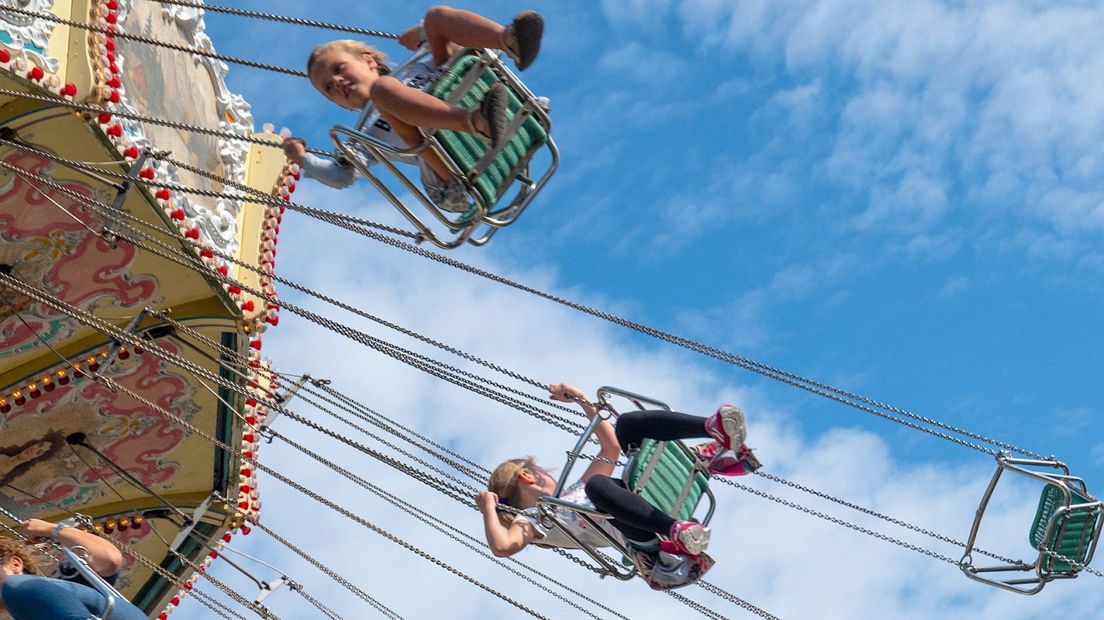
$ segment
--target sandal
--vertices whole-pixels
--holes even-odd
[[[483,138],[489,142],[492,148],[498,148],[503,140],[507,124],[508,94],[505,87],[500,82],[496,82],[484,95],[478,107],[470,110],[468,117],[469,132],[476,136]],[[483,118],[486,124],[486,131],[482,131],[476,128],[474,121],[477,114]]]
[[[523,11],[517,15],[511,23],[502,31],[502,48],[513,60],[519,71],[523,71],[528,68],[538,55],[543,33],[543,17],[535,11]],[[507,45],[508,39],[512,39],[513,45]]]

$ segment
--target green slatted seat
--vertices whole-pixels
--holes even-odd
[[[472,181],[491,211],[525,163],[548,139],[548,131],[531,115],[510,139],[484,172],[479,175]],[[442,146],[463,171],[471,171],[488,151],[488,145],[468,133],[440,130],[435,134]],[[469,71],[479,70],[480,58],[468,55],[459,57],[449,67],[445,74],[436,81],[430,93],[441,100],[452,100],[455,91]],[[455,103],[462,108],[470,108],[476,106],[490,87],[499,80],[489,66]],[[509,88],[509,120],[513,118],[523,107],[522,103]]]
[[[1086,564],[1101,516],[1101,507],[1097,505],[1091,508],[1076,510],[1059,510],[1066,505],[1064,495],[1060,488],[1046,484],[1041,495],[1034,523],[1029,536],[1030,544],[1037,550],[1049,550],[1082,565]],[[1081,569],[1055,556],[1047,555],[1042,561],[1040,567],[1043,572],[1063,574],[1074,573]],[[1071,504],[1085,504],[1091,501],[1075,492],[1071,492]],[[1051,525],[1052,518],[1056,521]],[[1047,536],[1048,528],[1051,533]]]
[[[690,520],[708,485],[709,475],[694,466],[698,461],[681,442],[658,442],[650,439],[645,441],[634,458],[631,470],[627,471],[625,478],[627,485],[650,503],[675,519]],[[659,458],[649,472],[650,467],[657,450],[661,450]]]
[[[654,589],[666,590],[685,586],[697,581],[712,562],[708,555],[702,554],[700,563],[691,568],[684,581],[673,584],[665,580],[671,578],[668,572],[663,579],[654,579],[654,556],[627,545],[623,539],[605,534],[597,522],[610,517],[591,506],[561,499],[560,495],[566,487],[574,466],[604,417],[596,414],[591,420],[568,455],[567,463],[561,472],[553,496],[539,498],[538,505],[545,527],[556,527],[579,545],[580,549],[598,564],[596,571],[601,575],[627,580],[639,575]],[[708,526],[716,507],[716,500],[709,488],[709,473],[683,442],[645,439],[640,447],[625,466],[621,479],[628,489],[639,494],[649,503],[677,520],[694,520]],[[608,545],[621,553],[620,561],[607,557],[586,541],[573,535],[558,514],[560,510],[574,511],[582,520],[590,521],[598,535],[604,536]],[[618,415],[609,399],[616,397],[627,399],[642,411],[647,408],[671,411],[665,403],[606,385],[598,390],[600,409],[611,415]]]
[[[1076,578],[1091,562],[1104,527],[1104,505],[1090,494],[1084,479],[1070,475],[1068,466],[1052,457],[1044,459],[1019,458],[1002,451],[996,455],[997,467],[978,507],[959,567],[971,579],[1020,594],[1032,595],[1038,593],[1051,581]],[[973,553],[984,515],[1002,476],[1005,471],[1043,483],[1042,490],[1035,516],[1028,534],[1028,542],[1038,553],[1034,562],[1016,561],[984,566],[974,565]]]
[[[499,149],[492,151],[488,145],[466,132],[421,129],[427,143],[417,148],[401,148],[373,136],[366,125],[376,111],[371,101],[362,109],[358,121],[352,126],[337,125],[329,131],[339,155],[350,162],[417,230],[420,239],[446,249],[466,244],[483,245],[500,229],[513,223],[535,199],[558,167],[559,152],[550,133],[551,123],[546,100],[536,97],[503,63],[499,55],[489,50],[473,49],[459,51],[427,90],[429,94],[463,108],[476,108],[486,92],[495,83],[502,83],[508,95],[507,135]],[[464,184],[470,208],[466,213],[445,211],[428,196],[420,184],[400,167],[413,162],[427,148],[439,155],[444,163]],[[398,183],[386,182],[362,155],[366,153]],[[424,61],[430,56],[424,47],[401,66]]]

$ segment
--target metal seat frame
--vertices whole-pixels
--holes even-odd
[[[71,548],[62,546],[61,552],[70,566],[77,571],[88,584],[105,598],[105,606],[103,612],[98,616],[98,620],[110,620],[113,611],[117,600],[126,598],[89,566],[84,556],[88,555],[87,549],[78,545]]]
[[[598,570],[600,577],[612,576],[626,582],[641,573],[642,568],[633,560],[634,555],[625,544],[597,525],[599,521],[612,519],[611,515],[591,507],[564,500],[560,497],[570,478],[571,471],[600,422],[620,415],[609,401],[615,396],[629,400],[640,410],[657,409],[672,410],[663,402],[617,388],[606,386],[598,390],[598,414],[594,416],[571,451],[567,452],[567,461],[558,479],[553,495],[540,498],[537,504],[543,527],[556,528],[573,541],[600,566]],[[591,525],[598,534],[626,559],[621,562],[611,562],[609,557],[577,538],[555,512],[557,508],[564,509],[574,512]],[[639,494],[647,482],[650,471],[660,457],[666,444],[674,444],[689,454],[689,449],[680,441],[658,442],[645,472],[632,490]],[[716,508],[715,496],[707,486],[701,497],[708,498],[708,509],[699,522],[703,525],[708,525]],[[635,455],[631,455],[623,468],[622,477],[628,487],[630,474],[637,465]],[[677,515],[686,499],[686,492],[695,477],[692,473],[681,494],[679,503],[671,509]],[[710,474],[706,468],[695,460],[692,472],[702,474],[708,479]]]
[[[1006,590],[1027,595],[1037,594],[1052,580],[1077,578],[1079,572],[1091,561],[1100,538],[1104,519],[1101,502],[1090,495],[1083,479],[1070,475],[1068,466],[1052,457],[1047,460],[1014,458],[1002,451],[996,456],[997,468],[978,507],[963,556],[959,563],[961,569],[969,578]],[[1007,470],[1058,488],[1061,492],[1064,500],[1049,518],[1036,561],[1030,563],[1022,562],[983,567],[973,565],[972,552],[986,508],[1002,475]],[[1046,541],[1061,539],[1070,515],[1086,512],[1096,520],[1092,541],[1083,541],[1089,545],[1083,564],[1074,558],[1072,571],[1053,571],[1054,560],[1072,560],[1046,548]],[[1033,571],[1035,575],[1016,578],[996,575],[1002,573]],[[1074,504],[1074,494],[1089,501]],[[994,573],[993,579],[987,576]]]
[[[522,105],[507,128],[502,147],[488,150],[473,169],[465,170],[451,157],[438,138],[436,130],[421,128],[424,144],[410,148],[396,148],[369,135],[362,129],[376,107],[371,101],[365,106],[353,127],[337,125],[328,132],[339,152],[396,207],[426,240],[443,249],[455,248],[467,242],[478,247],[488,242],[497,230],[514,222],[548,181],[559,165],[559,152],[550,134],[551,120],[544,105],[504,64],[494,51],[482,49],[461,49],[446,63],[446,67],[465,55],[476,55],[480,61],[446,101],[454,105],[488,67],[508,89],[518,98]],[[506,189],[497,203],[489,204],[475,187],[474,180],[486,170],[523,123],[534,116],[549,134],[545,143],[551,158],[549,166],[534,180],[528,168],[535,152],[522,159],[513,174],[512,187]],[[433,203],[419,184],[413,181],[398,167],[397,163],[412,163],[427,148],[438,155],[455,177],[463,183],[474,204],[473,212],[459,214],[443,211]],[[422,219],[396,195],[357,153],[357,149],[364,149],[395,177],[417,202],[431,214],[432,220],[428,222]],[[402,64],[400,68],[421,61],[429,55],[429,49],[423,48]],[[435,232],[434,228],[447,230],[449,234]],[[516,192],[512,198],[507,197],[511,190]]]

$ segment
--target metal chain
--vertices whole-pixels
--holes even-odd
[[[355,216],[305,205],[288,200],[282,200],[251,186],[222,176],[162,154],[154,154],[155,158],[182,169],[257,197],[248,201],[277,206],[285,206],[290,209],[343,228],[359,233],[361,227],[373,228],[394,235],[401,236],[417,241],[421,239],[419,234]],[[241,199],[241,197],[230,194],[198,189],[178,184],[165,184],[155,181],[143,179],[134,179],[124,174],[114,173],[120,178],[183,192],[215,198]],[[313,154],[332,156],[332,153],[316,149],[307,149]],[[263,142],[267,145],[279,147],[279,143]]]
[[[772,620],[781,620],[778,617],[730,593],[711,583],[704,580],[698,580],[696,584],[709,592],[741,607],[750,612],[767,619]]]
[[[399,39],[397,34],[307,19],[286,16],[255,11],[182,0],[153,0],[151,1],[162,3],[202,9],[206,11],[218,12],[238,16],[254,18],[288,24],[325,29],[386,39]]]
[[[322,429],[322,427],[315,425],[317,429],[318,429],[323,432],[327,432],[327,434],[344,441],[351,441],[346,438],[342,438],[342,437],[335,434],[327,429]],[[877,533],[870,533],[876,537],[879,537],[885,539],[890,542],[894,542],[894,539],[888,537]],[[928,555],[932,555],[931,552],[924,552],[924,550],[919,548],[920,547],[909,546],[911,545],[904,544],[906,547],[920,549],[918,550],[922,550],[923,553],[928,553]],[[838,520],[832,519],[832,517],[828,517],[829,520],[832,521],[842,524],[846,524],[846,522],[842,522]],[[209,270],[212,271],[212,276],[215,277],[219,277],[222,275],[217,275],[217,271]],[[799,509],[801,510],[805,510],[807,512],[811,512],[807,510],[809,509],[804,509],[804,506],[803,509]],[[342,331],[340,330],[336,330],[340,333],[342,333]],[[166,256],[166,257],[171,259],[173,257]],[[361,449],[365,449],[364,447],[360,447]],[[859,531],[863,531],[861,527]],[[427,370],[427,372],[433,372],[428,370]],[[792,504],[795,506],[798,504]],[[898,544],[902,544],[899,541]],[[319,319],[321,319],[320,316]],[[348,330],[348,328],[345,329]],[[352,336],[349,337],[352,338]],[[425,370],[425,368],[422,369]],[[309,423],[308,426],[310,426]],[[938,557],[937,554],[936,557]],[[942,557],[945,558],[945,556]],[[343,324],[342,327],[343,329]],[[952,562],[953,564],[953,559]]]
[[[379,611],[392,620],[402,620],[402,617],[324,564],[259,521],[256,521],[253,525],[306,561],[335,581]]]
[[[332,463],[331,468],[342,476],[384,500],[462,545],[497,564],[501,567],[522,578],[548,593],[591,616],[597,618],[593,613],[568,600],[561,594],[554,592],[548,587],[524,575],[518,570],[506,565],[502,561],[487,553],[484,546],[476,544],[478,540],[455,527],[431,516],[403,500],[344,468]],[[565,585],[534,569],[514,560],[534,573],[582,597],[587,598]],[[306,448],[299,448],[303,453],[320,462],[326,459]],[[469,508],[476,508],[470,499],[452,498]],[[590,601],[599,605],[596,601]]]
[[[211,598],[203,592],[193,587],[190,591],[200,603],[209,608],[213,612],[226,620],[234,620],[234,616],[240,620],[245,620],[244,616],[237,614],[227,606]],[[99,537],[104,538],[129,555],[149,569],[167,579],[170,584],[175,585],[180,589],[183,583],[179,578],[158,565],[153,563],[130,548],[126,551],[113,540],[102,535]],[[0,527],[10,533],[13,538],[21,539],[30,546],[36,543],[28,538],[22,532],[12,528],[0,521]],[[40,550],[57,563],[61,563],[63,559],[50,550]],[[9,518],[18,523],[19,519],[0,506],[0,511]],[[59,551],[62,547],[60,543],[53,541],[48,541],[50,546]],[[75,514],[70,510],[64,509],[68,512]],[[55,505],[52,501],[47,503]]]
[[[449,455],[451,459],[439,458],[453,467],[475,479],[479,479],[481,473],[485,477],[490,474],[490,470],[437,442],[403,425],[392,419],[388,418],[348,397],[325,384],[317,385],[321,389],[341,400],[349,406],[346,410],[355,415],[359,416],[365,414],[358,414],[350,408],[354,407],[360,409],[385,421],[394,428],[398,428],[416,438],[432,446],[443,453]],[[393,430],[386,429],[393,434],[400,435]]]
[[[42,183],[89,207],[101,216],[118,223],[128,230],[166,249],[167,253],[120,234],[118,236],[140,248],[204,274],[223,283],[238,285],[242,290],[270,303],[280,304],[284,308],[328,329],[430,374],[524,412],[570,433],[577,434],[583,425],[541,410],[515,399],[482,387],[475,383],[458,378],[456,374],[435,368],[434,364],[453,370],[459,374],[471,374],[384,341],[267,294],[230,278],[207,266],[194,256],[189,256],[161,240],[140,231],[119,219],[119,214],[105,209],[103,203],[84,196],[38,175],[32,175]],[[249,265],[230,255],[214,250],[215,255],[235,264],[248,267]],[[0,160],[0,167],[13,170],[21,170],[6,162]],[[203,246],[186,238],[181,240],[199,248]],[[129,214],[124,214],[125,219],[134,218]]]
[[[903,543],[900,542],[880,534],[870,532],[869,530],[864,530],[863,528],[857,528],[857,527],[842,521],[828,517],[829,520],[852,527],[854,529],[858,529],[858,531],[862,531],[891,542],[895,542],[905,547],[920,551],[937,558],[942,559],[949,560],[946,556],[939,556],[939,554],[934,554],[932,553],[914,546]],[[802,509],[813,514],[819,514],[803,508],[799,507],[799,509]],[[797,507],[797,505],[787,502],[783,502],[783,503]],[[953,563],[953,559],[949,561]],[[823,516],[822,514],[817,516]],[[339,436],[334,435],[338,438]]]
[[[280,148],[280,143],[213,129],[195,125],[150,117],[134,113],[92,105],[73,102],[54,96],[39,95],[23,91],[4,88],[0,88],[0,95],[31,100],[99,115],[104,114],[148,123],[234,141],[238,141],[276,148]],[[20,149],[27,145],[19,144]],[[107,172],[98,169],[99,172]]]
[[[966,543],[947,536],[893,517],[833,496],[828,494],[763,471],[759,470],[752,473],[756,475],[772,481],[833,502],[862,513],[869,515],[896,525],[960,547],[965,547]],[[1011,564],[1018,563],[1016,561],[974,546],[973,550],[983,555]]]
[[[290,588],[295,591],[301,596],[324,614],[331,620],[344,620],[336,612],[308,593],[304,590],[300,584],[294,583],[289,585]]]
[[[881,418],[990,455],[995,455],[998,451],[903,420],[901,416],[1033,458],[1046,458],[1037,453],[924,416],[845,390],[786,371],[676,335],[640,324],[588,306],[535,288],[411,244],[364,229],[350,223],[345,215],[329,218],[319,215],[313,216],[379,242],[548,300],[644,334],[736,366],[829,399]],[[53,97],[44,97],[0,88],[0,94],[33,99],[86,110],[104,112],[186,130],[273,146],[277,143],[218,132],[199,127],[116,112],[93,106],[83,106]],[[404,231],[404,236],[419,236]],[[887,411],[879,411],[873,407],[883,408]]]
[[[173,555],[193,570],[195,574],[201,575],[226,595],[262,618],[274,620],[279,620],[279,616],[261,604],[250,601],[224,582],[210,575],[205,571],[198,570],[198,566],[185,557],[174,550],[169,550]],[[147,568],[155,572],[178,588],[197,596],[197,600],[203,600],[198,594],[196,588],[190,587],[181,579],[167,570],[143,556],[126,543],[119,540],[104,537],[110,542],[126,554],[130,556]],[[233,612],[204,593],[201,595],[223,609]],[[223,614],[212,608],[217,613],[224,618],[230,620],[229,616]],[[234,614],[239,618],[245,619],[239,614]]]
[[[0,11],[12,13],[65,25],[71,27],[155,46],[205,57],[221,61],[303,78],[307,77],[307,73],[303,71],[265,63],[220,54],[207,50],[175,44],[138,35],[126,33],[117,28],[109,28],[63,18],[51,13],[28,10],[12,6],[5,6]]]
[[[703,615],[714,620],[729,620],[727,616],[724,616],[717,612],[712,610],[680,593],[670,590],[666,590],[665,593],[672,598],[689,607],[697,611]]]
[[[378,420],[362,414],[339,402],[311,391],[314,396],[349,413],[357,418],[373,424],[387,432],[406,441],[415,447],[418,443],[404,436],[393,428]],[[424,451],[434,456],[451,467],[473,479],[479,480],[479,474],[456,461],[432,450],[424,446],[420,446]],[[457,478],[415,457],[415,461],[457,482],[462,482]],[[373,434],[356,426],[350,425],[366,434],[390,446],[391,444],[379,439]],[[331,411],[308,400],[304,400],[325,412],[334,415]],[[334,417],[342,421],[346,420],[335,415]],[[403,452],[398,447],[392,448]]]
[[[108,377],[100,376],[98,380],[113,390],[117,390],[135,399],[176,423],[186,430],[205,439],[234,457],[253,464],[258,471],[262,471],[290,487],[386,538],[391,541],[506,601],[537,618],[547,618],[540,614],[445,563],[437,558],[384,530],[253,458],[244,457],[240,450],[220,440],[134,391]],[[131,346],[142,346],[144,350],[189,371],[218,383],[224,383],[229,390],[245,392],[240,387],[211,374],[201,367],[163,349],[155,343],[141,341],[136,337],[58,298],[46,295],[10,276],[0,273],[0,282],[39,302],[48,305],[86,325]],[[274,403],[272,408],[293,419],[324,432],[324,428]],[[299,445],[285,437],[279,436],[295,448]],[[235,593],[227,592],[231,596],[240,596]]]
[[[374,451],[281,407],[274,404],[273,408],[303,424],[359,449],[419,480],[454,499],[470,506],[470,493],[475,488],[469,487],[467,496],[439,480],[435,480],[421,472]],[[70,305],[59,299],[48,299],[8,276],[0,274],[0,282],[6,281],[12,287],[42,303],[49,305],[117,339],[126,341],[134,347],[141,343],[137,338]],[[180,357],[166,351],[154,343],[147,343],[141,345],[149,352],[196,374],[222,384],[226,388],[244,393],[240,388],[212,374]],[[304,453],[347,477],[352,476],[349,472],[297,443],[274,431],[270,431],[273,437],[279,438]],[[251,461],[258,470],[264,471],[296,489],[296,484],[273,470],[252,459],[242,459]],[[108,382],[116,388],[152,406],[152,404],[135,393],[105,377],[104,381]],[[239,458],[243,458],[238,451],[200,431],[201,436],[213,441]],[[468,578],[433,558],[434,562]],[[172,418],[178,419],[160,408],[156,408]],[[198,431],[189,424],[189,430]],[[305,488],[297,488],[300,492],[304,492]],[[414,551],[421,555],[425,552]],[[426,554],[427,560],[431,557]]]
[[[863,527],[809,508],[793,502],[729,479],[720,479],[722,482],[763,498],[770,500],[792,509],[798,510],[830,522],[902,547],[957,566],[959,562],[947,556]]]

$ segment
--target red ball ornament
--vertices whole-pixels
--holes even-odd
[[[35,66],[28,72],[28,76],[31,80],[38,81],[44,78],[44,72],[39,66]]]
[[[97,119],[100,124],[105,124],[109,123],[112,119],[112,115],[109,113],[101,113]],[[137,148],[135,148],[135,153],[136,153],[134,157],[137,157]]]
[[[139,176],[144,179],[151,180],[155,178],[156,174],[152,167],[145,167],[140,171]]]
[[[124,156],[130,159],[135,159],[139,157],[140,153],[139,148],[133,145],[129,147],[124,151]]]
[[[119,124],[114,124],[107,129],[106,133],[111,136],[118,138],[122,136],[123,132],[122,128]]]
[[[232,539],[232,535],[228,532],[223,535],[222,540],[225,542],[229,543]]]
[[[255,305],[253,300],[248,300],[241,304],[242,311],[251,312],[255,309]]]
[[[185,237],[195,240],[199,239],[200,235],[198,228],[192,228],[185,233]]]
[[[6,50],[0,50],[0,63],[9,63],[11,60],[11,54]]]
[[[108,99],[111,103],[120,103],[121,97],[118,90],[112,90]]]
[[[61,91],[63,95],[71,97],[77,95],[77,88],[75,84],[71,83],[66,83]]]
[[[200,251],[200,256],[204,258],[212,258],[214,257],[214,253],[210,250],[206,248],[202,248]]]
[[[170,217],[175,220],[182,221],[185,219],[185,212],[183,208],[179,208],[171,211]]]
[[[170,190],[163,188],[156,192],[155,197],[160,200],[164,200],[166,201],[170,199]]]

